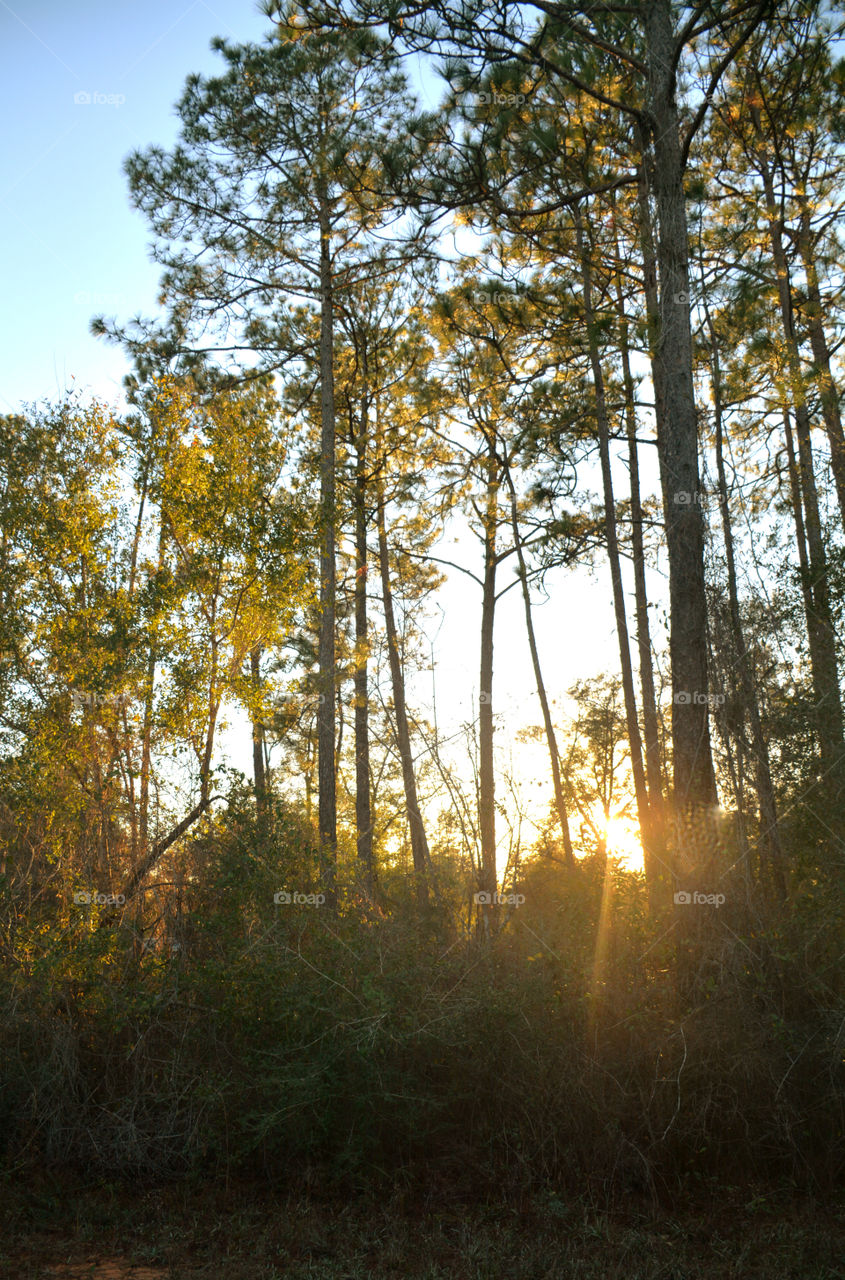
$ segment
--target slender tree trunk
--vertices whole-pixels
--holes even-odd
[[[138,556],[143,525],[143,521],[148,493],[152,460],[151,456],[152,450],[152,445],[145,461],[142,475],[140,496],[130,556],[128,588],[128,593],[130,597],[134,596],[136,583]]]
[[[147,658],[142,733],[139,796],[139,842],[141,847],[146,847],[149,827],[149,802],[152,749],[152,722],[156,667],[156,646],[154,638],[151,643]]]
[[[157,842],[133,869],[122,888],[121,893],[127,905],[134,897],[141,883],[165,853],[211,805],[211,797],[200,800],[181,822],[176,825],[167,836]],[[111,913],[105,913],[101,919],[99,927],[104,927],[111,917]]]
[[[823,321],[823,311],[816,264],[813,253],[810,210],[803,208],[801,218],[801,228],[798,242],[806,277],[808,302],[805,316],[819,385],[821,405],[830,451],[832,469],[837,492],[841,519],[845,525],[845,440],[839,403],[839,393],[832,374],[831,357]]]
[[[430,867],[430,855],[423,820],[419,808],[405,698],[404,681],[400,657],[392,594],[383,484],[379,480],[377,499],[377,521],[381,583],[386,635],[393,697],[397,745],[399,751],[410,834],[417,895],[420,908],[428,906],[427,878]]]
[[[658,286],[657,262],[650,202],[650,186],[648,176],[653,167],[653,153],[636,125],[635,135],[641,159],[638,170],[637,194],[640,240],[643,265],[643,287],[648,325],[649,349],[657,431],[658,454],[663,500],[664,520],[670,497],[667,493],[666,471],[661,444],[661,424],[667,424],[664,363],[658,358],[661,328],[660,292]],[[653,822],[655,858],[660,868],[656,878],[661,879],[663,870],[671,877],[672,861],[668,852],[667,814],[662,798],[656,812],[650,807]],[[659,738],[647,730],[646,759],[648,766],[650,750],[656,750],[656,759],[662,790],[666,785],[665,773],[660,762]],[[645,669],[652,675],[650,639],[649,650],[645,658]],[[679,804],[673,803],[676,828],[680,821]],[[647,600],[643,597],[642,610],[646,620],[645,631],[647,635]],[[656,706],[652,680],[652,696],[648,704]],[[673,698],[673,718],[676,705]]]
[[[829,601],[827,567],[812,449],[810,418],[803,386],[799,345],[795,331],[789,265],[784,247],[771,167],[766,157],[759,112],[752,109],[759,145],[757,153],[758,168],[763,184],[772,257],[777,276],[779,302],[791,396],[795,418],[798,447],[797,468],[809,560],[809,597],[813,605],[807,619],[813,671],[819,741],[823,768],[836,795],[840,793],[843,783],[843,759],[845,744],[834,627]]]
[[[492,895],[496,890],[495,778],[493,750],[493,716],[492,695],[496,591],[499,466],[493,434],[487,436],[485,524],[483,529],[484,553],[480,662],[479,723],[479,786],[478,805],[481,858],[479,890]],[[483,911],[484,920],[489,920],[489,911]]]
[[[740,613],[733,534],[729,506],[723,446],[724,434],[721,375],[718,344],[708,311],[707,317],[711,341],[711,380],[713,395],[716,436],[715,441],[720,511],[727,566],[729,609],[733,642],[745,710],[749,718],[759,812],[761,854],[771,886],[778,897],[784,899],[786,892],[783,851],[780,838],[776,804],[768,750],[763,731],[753,673]]]
[[[800,416],[796,408],[798,447],[797,459],[788,412],[784,411],[785,428],[804,599],[815,703],[815,716],[823,771],[831,780],[835,792],[839,791],[845,745],[834,631],[827,590],[827,571],[819,517],[808,419],[805,406]]]
[[[122,706],[123,738],[123,752],[126,762],[127,794],[130,814],[131,854],[133,862],[137,860],[139,853],[140,829],[140,798],[136,786],[136,776],[140,779],[140,767],[137,775],[135,769],[134,736],[130,729],[126,707]],[[141,478],[141,489],[131,549],[127,591],[130,598],[134,598],[136,587],[137,565],[152,464],[152,446],[146,457]],[[118,762],[116,752],[112,762],[112,768]]]
[[[640,731],[636,703],[622,578],[609,443],[610,432],[606,401],[605,386],[596,332],[592,290],[592,271],[589,249],[585,241],[580,209],[576,207],[573,212],[581,265],[584,313],[593,379],[594,397],[604,498],[605,524],[626,716],[626,721],[640,830],[644,848],[646,876],[650,885],[654,884],[656,870],[651,857],[651,827]]]
[[[313,812],[313,785],[311,775],[311,764],[306,769],[305,776],[305,809],[306,821],[310,823]]]
[[[516,492],[509,467],[505,467],[505,476],[510,495],[511,519],[526,621],[526,626],[536,686],[541,707],[546,738],[550,759],[554,788],[556,810],[561,830],[565,861],[570,870],[575,866],[567,810],[562,783],[558,748],[536,642],[527,569],[518,517]]]
[[[621,283],[617,276],[617,297],[620,319],[620,352],[622,365],[631,495],[632,537],[632,554],[634,570],[637,641],[642,695],[645,755],[650,814],[653,825],[662,808],[663,796],[663,781],[659,729],[648,612],[648,598],[645,572],[644,521],[640,486],[634,382],[631,371],[627,321],[624,311]]]
[[[675,810],[682,830],[715,810],[717,795],[709,729],[703,517],[699,504],[699,472],[689,295],[688,239],[681,149],[675,95],[675,41],[670,0],[650,0],[643,10],[648,62],[648,108],[654,155],[652,182],[658,217],[659,331],[654,355],[658,451],[660,460],[669,566],[670,637],[673,695],[672,724]]]
[[[366,894],[373,896],[375,880],[374,874],[369,735],[369,715],[367,577],[368,568],[366,503],[368,488],[368,407],[366,346],[362,353],[363,390],[359,430],[355,443],[356,458],[354,503],[355,510],[356,575],[355,580],[355,666],[354,674],[355,708],[354,734],[355,738],[356,810],[357,854],[360,862]]]
[[[625,417],[630,481],[636,629],[642,700],[649,829],[643,836],[644,852],[652,865],[647,880],[652,908],[659,908],[663,882],[671,879],[671,868],[667,857],[660,734],[652,659],[645,566],[644,517],[641,497],[634,380],[631,372],[628,322],[625,312],[621,275],[616,273],[617,306],[620,323],[620,347],[625,403]],[[641,165],[638,186],[647,316],[653,334],[657,333],[658,303],[654,258],[651,242],[647,187]]]
[[[743,719],[738,726],[735,717],[729,717],[723,704],[716,708],[714,718],[717,732],[722,741],[731,793],[734,797],[736,808],[735,822],[739,841],[740,863],[746,890],[746,901],[750,902],[749,894],[751,883],[750,848],[745,817],[747,806],[744,762],[747,744],[745,740]],[[744,717],[744,705],[740,710],[740,715]],[[711,645],[711,670],[713,654]]]
[[[152,736],[156,670],[157,662],[157,641],[154,626],[148,654],[144,695],[144,706],[141,736],[141,754],[139,800],[139,843],[142,848],[147,848],[149,823],[149,799],[152,759]],[[161,575],[165,564],[167,538],[165,514],[159,511],[159,533],[157,559],[157,575]]]
[[[665,421],[665,396],[663,388],[663,366],[657,357],[660,334],[660,300],[657,276],[657,264],[652,217],[650,203],[648,172],[653,159],[646,140],[635,125],[635,136],[640,156],[637,177],[637,205],[639,221],[639,235],[643,266],[643,288],[648,329],[649,354],[655,402],[655,417],[657,422]]]
[[[336,432],[334,386],[333,319],[333,283],[330,253],[330,230],[327,198],[320,196],[320,279],[321,301],[320,349],[321,415],[320,502],[321,522],[319,676],[320,701],[317,714],[318,762],[318,813],[322,882],[327,904],[332,910],[336,905],[336,868],[337,846],[335,744],[335,624],[336,602],[335,557],[335,446]]]
[[[211,615],[210,670],[208,693],[208,721],[202,755],[200,761],[200,797],[201,803],[207,802],[210,794],[211,768],[216,727],[220,704],[220,695],[218,683],[218,641],[214,632],[216,621],[216,609],[212,606]]]
[[[261,719],[260,711],[256,707],[252,720],[253,768],[257,811],[260,816],[265,813],[267,800],[266,777],[264,754],[264,726]],[[253,695],[257,705],[261,689],[261,673],[260,669],[261,649],[257,647],[250,652],[250,671]]]
[[[814,608],[811,587],[811,574],[808,555],[806,533],[804,522],[800,480],[793,433],[788,410],[784,409],[783,416],[793,514],[796,530],[796,545],[798,553],[800,577],[807,629],[814,689],[816,685],[816,629],[813,622],[814,616]]]

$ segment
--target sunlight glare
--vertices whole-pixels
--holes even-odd
[[[642,871],[644,867],[643,854],[638,825],[635,820],[621,812],[613,812],[605,818],[604,809],[599,801],[593,807],[592,819],[598,832],[605,837],[608,855],[620,859],[626,869],[634,871]]]

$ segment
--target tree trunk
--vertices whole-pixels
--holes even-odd
[[[637,177],[637,204],[639,220],[639,235],[643,264],[643,288],[648,328],[649,353],[655,402],[655,422],[663,422],[665,418],[665,397],[663,389],[663,367],[657,356],[660,331],[660,301],[657,277],[657,264],[649,194],[648,167],[651,158],[647,143],[635,125],[635,136],[640,155]]]
[[[254,783],[257,813],[262,816],[266,810],[266,776],[264,756],[264,727],[257,706],[252,719],[252,736]],[[253,696],[257,704],[261,688],[261,674],[260,669],[261,649],[257,647],[250,652],[250,668]]]
[[[428,906],[428,891],[427,878],[430,865],[430,855],[424,825],[419,808],[407,715],[402,668],[400,658],[391,584],[383,486],[379,481],[377,500],[377,518],[381,583],[396,729],[397,746],[399,750],[410,833],[417,898],[421,909]]]
[[[772,257],[776,272],[785,352],[798,441],[797,469],[809,561],[809,598],[812,607],[807,619],[816,703],[816,716],[823,769],[837,795],[842,787],[845,744],[834,627],[829,602],[827,568],[812,450],[810,418],[803,387],[799,346],[795,331],[789,265],[784,247],[772,173],[763,149],[762,127],[757,109],[752,110],[760,148],[757,153],[758,168],[763,184]]]
[[[796,529],[796,545],[798,553],[800,577],[810,652],[814,689],[816,684],[816,656],[815,642],[816,632],[812,622],[814,611],[812,594],[810,586],[811,578],[804,521],[800,479],[792,429],[788,410],[783,411],[784,427],[793,515]]]
[[[711,373],[716,433],[715,438],[719,501],[727,567],[729,608],[733,643],[746,712],[749,718],[759,812],[761,860],[765,861],[770,886],[778,897],[784,899],[786,892],[783,849],[781,843],[769,755],[762,727],[754,679],[740,614],[734,547],[724,460],[721,374],[717,339],[708,312],[707,317],[711,341]]]
[[[367,470],[368,422],[369,407],[366,382],[367,374],[366,351],[364,347],[362,358],[363,391],[359,430],[355,443],[356,459],[354,503],[355,509],[356,574],[355,579],[355,668],[354,672],[355,712],[354,730],[355,746],[357,852],[363,877],[365,891],[370,898],[374,891],[373,832],[370,767],[369,726],[367,575],[368,570],[366,501],[368,481]]]
[[[481,858],[479,891],[493,895],[496,889],[495,780],[493,750],[493,717],[492,694],[496,589],[499,468],[494,436],[490,432],[487,436],[485,524],[483,529],[484,553],[480,662],[479,721],[479,786],[478,805]],[[489,910],[482,913],[484,920],[489,920]]]
[[[839,393],[832,374],[831,357],[823,322],[822,303],[811,237],[810,212],[804,208],[801,217],[801,228],[798,241],[806,276],[808,302],[805,315],[814,361],[818,374],[821,405],[830,449],[831,462],[840,510],[840,518],[845,526],[845,440],[839,404]]]
[[[605,527],[618,641],[627,727],[640,831],[644,849],[646,875],[650,885],[654,885],[656,869],[652,862],[650,844],[651,828],[640,731],[636,703],[622,578],[609,443],[610,433],[604,379],[596,333],[592,291],[592,272],[589,249],[585,241],[580,209],[576,207],[573,212],[581,264],[584,312],[594,388],[594,398],[604,498]]]
[[[175,826],[168,835],[157,842],[135,867],[122,887],[121,894],[125,901],[121,903],[120,910],[135,896],[141,883],[165,853],[209,807],[213,800],[208,797],[199,801],[180,823]],[[104,926],[111,917],[111,913],[102,917],[100,927]]]
[[[647,48],[649,93],[648,102],[654,157],[651,178],[658,216],[659,330],[654,353],[657,431],[669,566],[670,634],[673,697],[672,722],[675,811],[682,828],[715,809],[717,797],[709,728],[703,517],[699,504],[699,468],[689,300],[688,240],[681,148],[675,94],[675,41],[670,0],[651,0],[643,9]]]
[[[320,206],[320,293],[321,308],[320,333],[321,433],[320,480],[321,553],[320,562],[320,630],[318,659],[320,700],[317,713],[318,765],[318,817],[322,886],[327,905],[332,909],[336,906],[336,868],[337,846],[335,743],[335,618],[336,606],[335,555],[335,441],[336,437],[333,354],[333,284],[330,254],[330,232],[327,200],[322,196]]]
[[[146,848],[148,840],[149,818],[149,797],[152,762],[152,740],[153,716],[157,659],[157,638],[153,628],[147,660],[143,720],[141,734],[141,757],[139,799],[139,843],[142,848]],[[157,560],[157,575],[161,575],[165,562],[167,538],[164,511],[159,511],[159,534]]]
[[[551,713],[540,663],[534,628],[528,575],[518,517],[516,492],[509,467],[505,467],[505,476],[510,495],[511,519],[523,598],[527,632],[536,686],[541,707],[552,772],[556,808],[562,836],[565,861],[570,870],[575,866],[569,823],[560,770],[560,760]]]
[[[207,802],[210,793],[211,768],[216,727],[220,704],[220,694],[218,684],[218,642],[214,633],[214,627],[216,623],[216,611],[212,608],[211,619],[210,665],[211,669],[208,692],[208,722],[202,754],[200,758],[200,801]]]
[[[662,807],[663,795],[663,781],[658,718],[648,614],[648,597],[645,570],[644,521],[639,474],[635,390],[630,364],[630,349],[628,339],[628,322],[625,316],[621,284],[617,276],[617,299],[620,321],[620,351],[622,366],[631,497],[632,537],[632,552],[635,586],[635,609],[643,714],[645,756],[650,815],[653,823]]]
[[[801,575],[814,691],[816,724],[823,770],[837,790],[845,746],[834,632],[826,586],[826,565],[820,527],[808,422],[805,408],[802,427],[796,417],[799,448],[797,459],[788,412],[784,412],[785,428]]]

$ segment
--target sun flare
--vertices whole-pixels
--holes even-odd
[[[606,816],[601,802],[596,802],[591,815],[597,832],[604,837],[609,855],[620,859],[628,870],[644,870],[643,851],[637,822],[623,813],[613,812]]]

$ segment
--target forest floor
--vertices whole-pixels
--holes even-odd
[[[101,1182],[85,1186],[44,1178],[31,1185],[4,1183],[0,1191],[0,1276],[15,1280],[341,1280],[684,1280],[845,1280],[845,1196],[823,1204],[726,1192],[672,1213],[642,1205],[605,1213],[581,1200],[565,1203],[552,1193],[518,1208],[504,1205],[466,1206],[444,1193],[440,1205],[434,1194],[416,1208],[397,1192],[392,1199],[322,1198],[312,1192],[275,1192],[265,1183],[136,1185],[130,1188]]]

